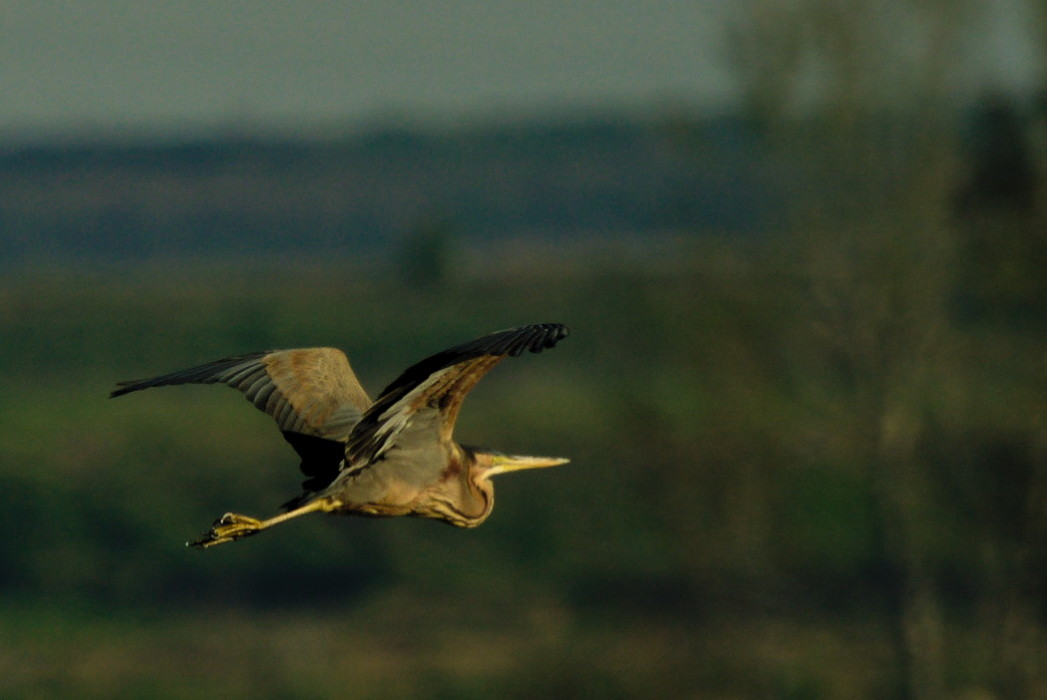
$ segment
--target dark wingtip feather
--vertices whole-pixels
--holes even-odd
[[[115,398],[130,393],[158,385],[155,380],[146,379],[148,380],[135,380],[121,381],[117,382],[117,388],[110,392],[109,398]]]
[[[144,389],[156,387],[193,383],[214,383],[219,380],[220,373],[243,362],[259,358],[273,351],[262,351],[229,357],[194,367],[147,379],[123,381],[117,382],[117,388],[110,393],[109,397],[113,398]]]
[[[125,386],[126,382],[118,382],[118,388],[111,391],[108,398],[113,398],[121,396],[125,394],[129,393],[135,389]]]
[[[534,354],[553,347],[561,340],[569,335],[570,331],[565,325],[556,323],[540,323],[494,333],[445,351],[447,355],[458,354],[472,356],[479,354],[518,356],[526,350]]]
[[[570,331],[567,326],[557,323],[540,323],[496,332],[437,353],[406,369],[402,374],[383,390],[380,396],[386,396],[392,392],[412,386],[424,380],[433,373],[447,367],[470,359],[487,355],[519,357],[525,350],[536,353],[553,347],[561,340],[569,335]]]
[[[497,332],[488,335],[449,349],[436,355],[449,364],[466,359],[483,355],[520,356],[525,350],[534,353],[553,347],[570,333],[569,329],[562,324],[552,323],[540,323]]]
[[[536,324],[530,327],[534,329],[536,333],[535,341],[527,346],[530,352],[537,353],[543,350],[552,348],[561,340],[567,337],[570,333],[570,329],[563,324],[551,323],[545,324]]]

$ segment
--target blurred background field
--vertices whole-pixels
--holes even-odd
[[[31,114],[4,113],[0,171],[0,688],[2,697],[361,697],[1030,698],[1047,696],[1044,590],[1047,585],[1047,199],[1040,3],[1002,3],[995,14],[976,2],[775,3],[752,0],[727,13],[699,3],[716,29],[693,27],[694,42],[711,42],[686,69],[720,76],[705,93],[671,70],[663,94],[587,95],[578,104],[552,89],[547,107],[521,117],[480,90],[416,115],[338,122],[317,108],[306,130],[259,106],[266,123],[186,120],[82,113],[96,125],[89,131]],[[113,384],[258,349],[321,345],[343,347],[372,395],[415,359],[492,330],[541,321],[566,322],[574,333],[552,352],[505,362],[469,395],[455,436],[511,452],[570,456],[564,468],[500,478],[494,515],[472,532],[412,519],[307,518],[228,547],[202,552],[182,547],[227,509],[266,515],[298,491],[297,460],[267,418],[227,388],[181,387],[107,400]],[[586,47],[634,22],[642,46],[691,38],[663,8],[642,21],[622,9],[569,12]],[[455,3],[448,27],[465,17],[504,32],[514,10],[477,13]],[[550,67],[565,76],[582,67],[569,52]],[[530,69],[517,37],[502,57]],[[640,77],[669,60],[633,56]],[[476,63],[486,43],[465,32]],[[583,53],[588,59],[620,53],[613,45]],[[523,33],[555,29],[552,14]]]

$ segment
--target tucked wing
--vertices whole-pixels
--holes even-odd
[[[386,388],[353,428],[347,444],[347,469],[361,469],[379,459],[401,439],[406,431],[429,431],[433,445],[449,441],[464,397],[483,376],[506,357],[520,356],[525,350],[536,353],[554,346],[569,334],[569,328],[560,324],[536,324],[491,334],[436,354],[408,368]]]
[[[298,434],[344,443],[355,425],[370,405],[370,400],[352,370],[344,353],[336,348],[310,348],[262,352],[226,358],[199,366],[149,379],[121,382],[110,396],[114,397],[152,387],[193,383],[204,384],[225,384],[241,391],[253,405],[273,417],[294,448],[302,453],[291,434]]]

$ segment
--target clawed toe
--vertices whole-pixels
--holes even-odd
[[[187,546],[203,549],[219,544],[232,541],[255,534],[260,531],[308,513],[319,511],[329,512],[341,506],[341,502],[331,498],[318,498],[292,510],[265,520],[259,520],[255,518],[235,513],[226,513],[213,524],[209,532],[198,540],[187,542]]]
[[[257,533],[264,527],[262,521],[255,518],[234,513],[226,513],[213,524],[209,532],[197,540],[188,542],[187,545],[196,548],[207,548],[219,544],[236,540]]]

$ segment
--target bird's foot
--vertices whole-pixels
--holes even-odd
[[[213,524],[209,532],[199,539],[186,543],[192,547],[202,549],[243,538],[255,534],[264,528],[265,524],[256,518],[234,513],[226,513]]]

